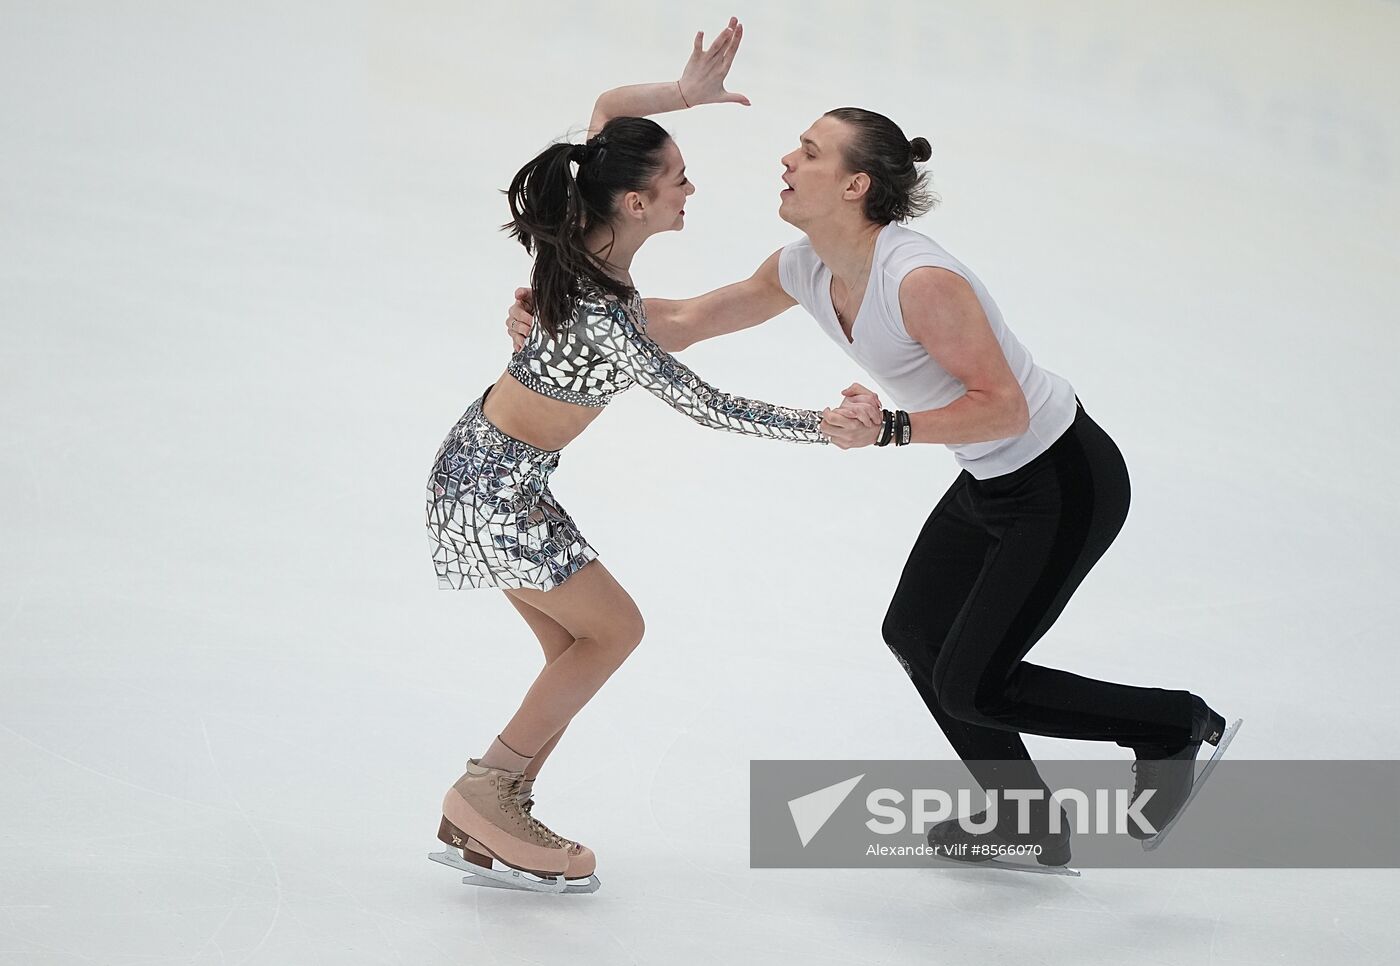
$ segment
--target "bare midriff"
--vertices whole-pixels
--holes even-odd
[[[544,396],[529,389],[505,371],[490,389],[482,410],[487,420],[507,435],[546,451],[560,450],[577,437],[603,411],[603,407],[585,407]]]

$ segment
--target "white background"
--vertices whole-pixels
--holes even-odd
[[[441,437],[507,361],[503,314],[529,260],[497,227],[508,215],[499,189],[546,142],[579,131],[603,88],[678,77],[695,29],[715,33],[732,11],[748,28],[729,86],[755,102],[665,116],[698,186],[683,234],[658,237],[633,265],[644,294],[681,297],[741,278],[796,234],[775,216],[781,156],[825,109],[859,104],[930,140],[940,208],[916,224],[977,271],[1039,363],[1065,376],[1128,457],[1135,497],[1128,525],[1032,659],[1106,680],[1191,689],[1245,725],[1230,754],[1243,758],[1393,758],[1397,749],[1397,355],[1400,5],[1392,3],[751,3],[449,4],[425,3],[5,4],[0,35],[0,962],[7,964],[730,963],[1378,963],[1393,960],[1400,872],[1088,870],[1079,881],[980,871],[757,871],[747,868],[747,777],[750,758],[945,758],[952,753],[878,635],[880,620],[910,544],[957,467],[941,447],[847,453],[704,432],[641,391],[627,394],[566,455],[553,487],[647,616],[648,639],[572,727],[538,783],[540,817],[598,851],[601,892],[560,898],[475,890],[429,861],[442,793],[507,719],[539,663],[539,648],[500,594],[437,592],[422,523],[425,476]],[[684,359],[721,389],[817,408],[862,374],[797,310],[759,329],[689,350]],[[1029,737],[1035,755],[1127,759],[1122,748]]]

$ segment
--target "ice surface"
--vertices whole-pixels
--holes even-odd
[[[740,279],[796,233],[776,217],[780,157],[823,110],[852,103],[882,111],[931,142],[940,208],[917,224],[979,273],[1038,362],[1067,377],[1128,458],[1136,500],[1125,531],[1033,656],[1037,662],[1112,680],[1191,689],[1251,725],[1230,753],[1241,758],[1392,758],[1397,751],[1397,542],[1400,85],[1394,67],[1397,4],[875,3],[665,4],[618,3],[9,4],[0,45],[0,964],[191,964],[710,963],[1392,963],[1400,872],[1087,871],[1080,881],[949,871],[751,871],[746,864],[749,758],[942,758],[952,753],[878,635],[906,551],[956,466],[940,447],[846,453],[704,432],[639,390],[624,397],[565,454],[554,488],[647,616],[648,640],[573,725],[538,784],[540,817],[598,851],[601,892],[566,899],[471,889],[428,860],[443,790],[504,723],[538,664],[538,647],[499,594],[437,591],[422,526],[424,482],[436,445],[507,359],[504,313],[529,261],[496,227],[507,217],[500,188],[548,140],[580,129],[601,89],[677,77],[694,33],[743,15],[747,34],[729,85],[754,102],[665,116],[698,187],[683,234],[654,239],[633,267],[645,295],[685,296]],[[688,350],[685,360],[722,389],[817,408],[862,374],[796,310],[758,329]],[[1029,738],[1036,755],[1121,757],[1121,748]]]

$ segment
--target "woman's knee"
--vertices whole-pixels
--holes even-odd
[[[630,613],[614,614],[607,627],[598,632],[596,639],[605,646],[619,664],[629,656],[639,645],[645,633],[645,626],[641,613],[634,610]]]
[[[641,642],[645,633],[645,624],[640,612],[637,612],[624,622],[619,631],[619,642],[629,655]]]

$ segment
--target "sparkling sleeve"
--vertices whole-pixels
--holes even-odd
[[[635,382],[679,412],[706,427],[749,435],[807,443],[827,444],[830,440],[820,432],[821,412],[784,407],[723,392],[710,385],[661,347],[646,334],[640,299],[635,299],[631,308],[614,302],[597,319],[618,366]]]

